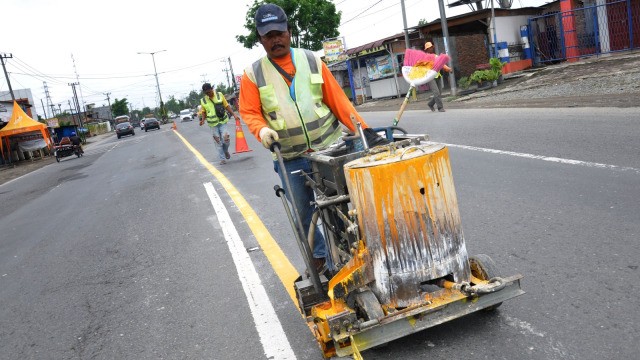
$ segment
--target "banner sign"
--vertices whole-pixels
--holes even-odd
[[[326,61],[328,65],[334,62],[346,60],[347,58],[343,38],[336,39],[323,41],[323,46],[325,58],[325,62]]]
[[[47,125],[49,127],[54,128],[58,128],[59,126],[59,120],[56,118],[46,119]]]
[[[391,58],[389,55],[366,59],[367,71],[369,80],[375,80],[387,77],[393,74],[393,67],[391,62]]]

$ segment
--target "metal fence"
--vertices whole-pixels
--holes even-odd
[[[530,18],[528,23],[529,31],[529,41],[533,49],[534,64],[562,61],[573,58],[577,58],[640,48],[640,0],[607,0],[606,4],[590,6],[565,12],[557,12],[538,17]]]

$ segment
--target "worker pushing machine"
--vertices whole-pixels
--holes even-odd
[[[407,133],[396,126],[372,130],[356,111],[323,62],[309,50],[291,48],[291,31],[283,9],[271,3],[258,6],[255,16],[256,35],[267,55],[246,68],[241,81],[240,112],[251,133],[274,154],[274,167],[284,187],[275,186],[276,195],[281,198],[307,268],[307,274],[295,280],[293,286],[299,308],[326,358],[351,355],[359,359],[359,352],[475,311],[495,309],[504,301],[525,293],[520,288],[520,275],[501,278],[490,257],[482,254],[469,256],[465,245],[447,148],[444,144],[427,143],[425,136]],[[438,57],[421,52],[406,59],[403,71],[413,86],[432,79],[448,59],[446,55]],[[353,133],[358,136],[342,136],[341,124]],[[362,141],[362,148],[348,145],[348,141]],[[385,139],[378,135],[376,130],[385,131]]]
[[[274,168],[284,185],[284,175],[288,176],[291,188],[286,195],[289,201],[295,201],[305,231],[309,229],[314,209],[309,204],[315,200],[313,190],[305,185],[305,178],[291,173],[301,170],[310,174],[310,162],[301,154],[325,149],[342,137],[341,123],[352,132],[356,132],[355,124],[351,120],[352,115],[362,126],[369,145],[373,146],[387,142],[370,128],[357,112],[325,64],[312,51],[291,47],[291,33],[286,14],[278,5],[264,4],[257,9],[255,17],[257,38],[267,55],[246,68],[241,80],[240,95],[240,113],[250,132],[269,150],[273,142],[280,142],[285,169],[280,169],[279,162],[274,160]],[[320,271],[325,265],[327,249],[323,235],[316,226],[313,254],[314,266]]]

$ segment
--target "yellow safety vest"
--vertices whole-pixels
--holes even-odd
[[[278,133],[281,146],[281,153],[284,159],[292,159],[309,150],[323,150],[336,141],[342,135],[339,121],[323,101],[322,84],[324,83],[321,72],[322,61],[310,51],[303,49],[292,49],[292,59],[297,71],[292,84],[295,100],[291,97],[290,89],[282,76],[266,56],[244,70],[248,77],[259,89],[263,116],[270,127]]]
[[[224,118],[220,119],[216,114],[215,109],[215,104],[223,104],[223,100],[220,93],[216,92],[213,100],[206,94],[200,101],[206,115],[207,124],[211,127],[213,127],[219,124],[223,124],[227,123],[229,119],[226,109],[225,112]]]

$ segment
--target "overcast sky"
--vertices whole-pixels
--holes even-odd
[[[78,94],[84,104],[107,105],[105,93],[110,93],[111,101],[126,97],[135,109],[157,106],[158,102],[152,55],[137,53],[165,50],[154,55],[163,100],[167,101],[171,95],[181,99],[192,90],[199,91],[204,80],[214,84],[227,83],[225,59],[230,58],[235,74],[241,75],[244,68],[265,54],[260,45],[250,50],[243,47],[235,40],[235,35],[248,34],[243,26],[248,7],[254,0],[163,1],[137,0],[1,0],[0,5],[2,32],[0,39],[0,54],[12,54],[14,58],[5,60],[13,90],[31,88],[38,114],[43,113],[40,98],[46,103],[43,81],[47,83],[50,97],[54,104],[62,104],[62,109],[68,109],[68,101],[73,97],[70,83],[79,81],[81,85]],[[343,12],[339,30],[349,48],[354,47],[402,32],[404,28],[400,0],[333,0],[338,10]],[[405,0],[408,27],[416,26],[421,18],[431,22],[439,17],[438,0]],[[540,6],[550,0],[513,0],[513,7]],[[466,5],[453,8],[446,7],[451,0],[444,0],[447,15],[452,16],[471,11]],[[6,79],[0,76],[0,91],[8,91]]]

